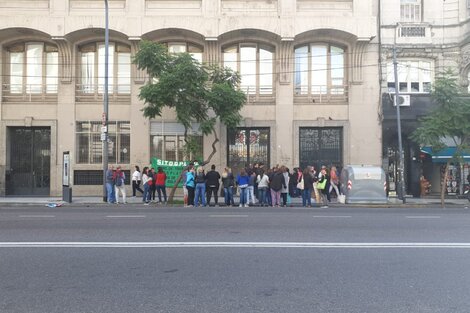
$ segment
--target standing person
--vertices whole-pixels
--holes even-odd
[[[283,175],[284,179],[284,183],[285,183],[281,189],[282,205],[282,206],[286,207],[287,205],[287,200],[289,191],[290,183],[289,185],[290,179],[290,175],[289,170],[287,167],[283,166],[281,168],[281,174]]]
[[[265,203],[267,203],[269,207],[270,206],[272,205],[271,188],[271,182],[273,178],[274,174],[273,169],[269,168],[268,169],[266,173],[266,174],[268,177],[268,188],[266,192],[265,199]]]
[[[125,180],[125,176],[124,172],[121,171],[121,167],[117,165],[117,168],[115,172],[113,177],[115,184],[115,188],[116,204],[119,204],[119,192],[121,192],[122,196],[123,203],[126,204],[126,199]]]
[[[329,192],[331,195],[331,191],[334,189],[337,197],[340,196],[339,182],[339,178],[338,173],[336,166],[332,166],[330,172],[330,183]]]
[[[162,167],[158,167],[158,170],[156,174],[156,189],[158,193],[158,194],[159,203],[163,203],[162,202],[161,194],[163,193],[164,199],[164,204],[168,204],[167,203],[166,184],[167,176]]]
[[[221,177],[219,173],[220,172],[215,171],[216,167],[213,163],[211,166],[211,170],[206,174],[207,200],[207,205],[210,206],[210,204],[212,193],[214,196],[215,206],[218,206],[218,191],[220,186],[220,182],[219,182]]]
[[[144,189],[142,202],[143,201],[145,205],[148,205],[150,201],[150,191],[152,179],[148,176],[148,171],[149,173],[148,167],[144,167],[142,173],[142,181]]]
[[[326,166],[322,166],[322,168],[318,177],[317,188],[321,194],[321,198],[322,208],[328,208],[328,190],[327,185],[329,178],[329,176],[327,172]]]
[[[265,174],[263,170],[262,169],[257,177],[258,189],[258,197],[260,206],[266,206],[268,205],[266,199],[266,192],[268,191],[269,187],[269,177]]]
[[[193,168],[194,164],[192,163],[190,163],[185,169],[182,174],[183,189],[183,193],[184,207],[187,207],[188,205],[188,190],[186,185],[187,179],[187,174],[190,169]]]
[[[109,204],[114,203],[115,203],[115,195],[114,176],[114,166],[109,164],[108,169],[106,172],[106,183],[107,197],[107,201]]]
[[[249,176],[249,181],[247,189],[247,204],[249,205],[251,200],[251,204],[255,205],[255,197],[254,193],[256,181],[256,173],[253,171],[252,171]]]
[[[155,193],[156,189],[155,182],[156,179],[155,170],[154,168],[150,168],[148,171],[148,176],[152,181],[153,182],[149,183],[150,189],[149,188],[150,196],[150,200],[151,202],[155,201]]]
[[[190,168],[186,175],[186,187],[188,191],[188,206],[190,207],[194,206],[195,188],[195,174],[194,167],[190,167]]]
[[[314,166],[311,166],[311,168],[310,172],[313,178],[313,193],[314,191],[315,200],[317,203],[321,203],[321,194],[318,188],[317,189],[318,181],[318,175],[316,171]]]
[[[195,194],[195,202],[194,204],[196,207],[202,204],[202,206],[206,206],[206,176],[204,172],[204,170],[202,166],[197,167],[197,172],[195,178],[196,187]]]
[[[304,169],[304,171],[302,177],[304,184],[304,188],[302,192],[302,203],[303,207],[306,207],[308,202],[308,206],[311,207],[311,195],[313,187],[313,178],[310,171],[309,167],[308,167]]]
[[[222,182],[224,190],[224,195],[225,205],[229,206],[233,206],[234,205],[233,192],[234,183],[235,183],[234,177],[232,173],[230,168],[226,167],[222,175]]]
[[[246,171],[243,167],[240,172],[241,173],[237,175],[237,183],[240,190],[240,200],[239,207],[248,207],[247,198],[247,189],[249,181],[249,177],[246,172]]]
[[[275,206],[279,207],[280,205],[281,191],[283,187],[286,187],[283,174],[279,168],[277,168],[275,173],[271,181],[271,186],[270,184],[271,190],[272,206],[275,207]]]
[[[297,186],[296,188],[298,175],[297,172],[297,168],[294,168],[292,174],[289,173],[289,182],[288,186],[289,192],[290,197],[292,198],[296,197],[296,192]]]
[[[142,174],[141,174],[139,166],[135,166],[135,170],[133,174],[132,175],[132,185],[133,197],[136,197],[136,191],[138,191],[142,193],[143,195],[144,191],[140,188],[140,186],[142,179]]]

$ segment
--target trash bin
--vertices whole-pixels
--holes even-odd
[[[63,186],[63,190],[62,195],[63,195],[62,200],[66,202],[71,203],[72,201],[72,188],[67,186]]]
[[[384,170],[380,167],[376,166],[356,165],[349,165],[344,167],[341,173],[341,178],[342,190],[345,196],[345,203],[351,204],[358,203],[377,203],[384,204],[388,203],[386,192],[387,185],[386,182],[386,176]]]

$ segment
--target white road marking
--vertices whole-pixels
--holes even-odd
[[[146,215],[108,215],[110,216],[106,216],[106,218],[146,218]]]
[[[438,219],[442,217],[440,216],[406,216],[406,218],[411,219]]]
[[[18,217],[23,218],[55,218],[55,215],[21,215]]]
[[[348,216],[332,215],[316,215],[312,217],[317,218],[350,218],[353,216]]]
[[[209,215],[209,217],[214,218],[242,218],[249,217],[249,215],[226,215],[220,214],[222,215]]]
[[[311,242],[0,242],[0,248],[318,248],[323,249],[327,248],[340,249],[380,249],[401,248],[424,249],[470,249],[470,243],[370,243]]]

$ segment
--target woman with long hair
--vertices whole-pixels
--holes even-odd
[[[142,173],[142,180],[144,189],[143,196],[143,203],[144,201],[145,205],[148,205],[150,201],[150,191],[151,185],[153,181],[152,180],[148,175],[148,167],[144,167]]]
[[[222,182],[224,190],[224,195],[225,205],[230,206],[230,205],[234,205],[233,193],[234,181],[234,177],[230,168],[228,167],[227,166],[222,174]]]
[[[138,167],[136,164],[134,173],[132,175],[132,185],[133,197],[136,197],[136,191],[138,191],[143,194],[144,192],[140,187],[141,182],[142,178],[142,174],[141,174],[139,166]]]
[[[247,198],[247,190],[249,182],[249,177],[244,168],[241,168],[240,174],[237,175],[237,183],[240,190],[240,200],[239,207],[248,207]]]

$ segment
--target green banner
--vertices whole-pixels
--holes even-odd
[[[151,165],[155,170],[157,172],[158,167],[162,167],[163,171],[167,174],[166,187],[172,187],[175,183],[184,169],[189,165],[189,162],[185,162],[169,161],[163,160],[156,158],[151,158]],[[183,187],[183,181],[179,182],[178,187]]]

